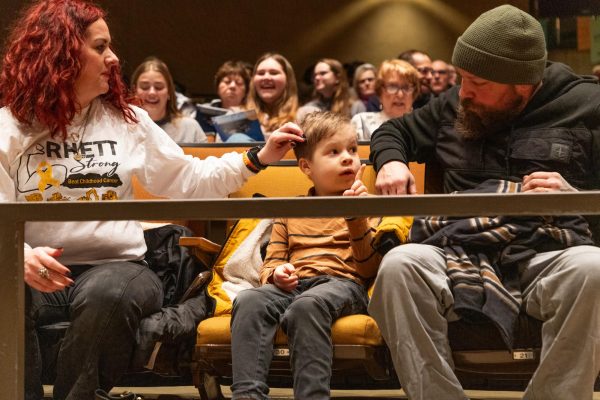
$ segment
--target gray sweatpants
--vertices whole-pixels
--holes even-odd
[[[450,400],[467,398],[453,371],[452,353],[447,339],[447,322],[459,319],[452,309],[454,302],[446,272],[446,260],[442,250],[431,245],[407,244],[395,248],[384,257],[378,273],[372,298],[369,305],[369,312],[377,322],[390,349],[399,380],[409,398],[414,400],[445,399]],[[600,371],[600,248],[592,246],[577,246],[565,250],[541,253],[520,267],[521,284],[524,289],[523,307],[528,314],[544,322],[542,332],[542,347],[540,364],[526,390],[524,399],[536,400],[592,399],[594,382]]]

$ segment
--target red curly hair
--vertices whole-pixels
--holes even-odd
[[[66,129],[80,107],[76,100],[74,84],[82,68],[80,58],[87,28],[96,21],[105,17],[105,12],[97,6],[81,0],[41,0],[28,8],[16,22],[8,38],[0,76],[0,105],[7,106],[18,121],[29,126],[36,121],[49,128],[53,137],[59,134],[65,140],[67,133]],[[137,123],[134,112],[128,104],[128,90],[121,77],[120,69],[117,65],[111,71],[108,92],[100,97],[117,109],[128,123]]]

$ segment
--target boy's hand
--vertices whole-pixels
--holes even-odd
[[[343,192],[343,196],[368,196],[368,191],[366,187],[362,182],[362,178],[366,165],[362,164],[360,168],[356,175],[355,180],[351,188]]]
[[[291,263],[288,263],[277,266],[273,274],[273,283],[279,288],[286,291],[290,292],[295,289],[298,284],[298,278],[295,272],[295,268]]]

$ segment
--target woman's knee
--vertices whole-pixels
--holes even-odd
[[[158,278],[148,267],[132,263],[123,265],[121,271],[111,267],[99,270],[94,275],[89,277],[71,307],[77,308],[83,306],[92,310],[100,310],[108,307],[118,314],[144,316],[159,309],[162,305],[163,297],[162,285]]]

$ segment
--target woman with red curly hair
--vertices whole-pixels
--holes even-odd
[[[151,193],[175,198],[222,197],[240,188],[247,178],[283,156],[295,141],[302,141],[299,128],[289,124],[272,135],[264,147],[253,149],[244,154],[230,153],[220,159],[202,160],[188,156],[154,123],[144,110],[128,104],[125,87],[119,75],[119,61],[111,47],[111,37],[102,9],[80,0],[42,0],[28,8],[13,29],[3,58],[0,79],[0,201],[106,201],[132,198],[132,179],[135,175]],[[160,309],[163,297],[161,282],[143,261],[146,249],[142,228],[137,221],[92,221],[88,222],[41,222],[27,224],[24,258],[24,277],[26,284],[26,399],[42,399],[40,349],[35,326],[61,321],[71,322],[58,355],[53,399],[92,399],[97,388],[109,390],[128,368],[140,319]]]

